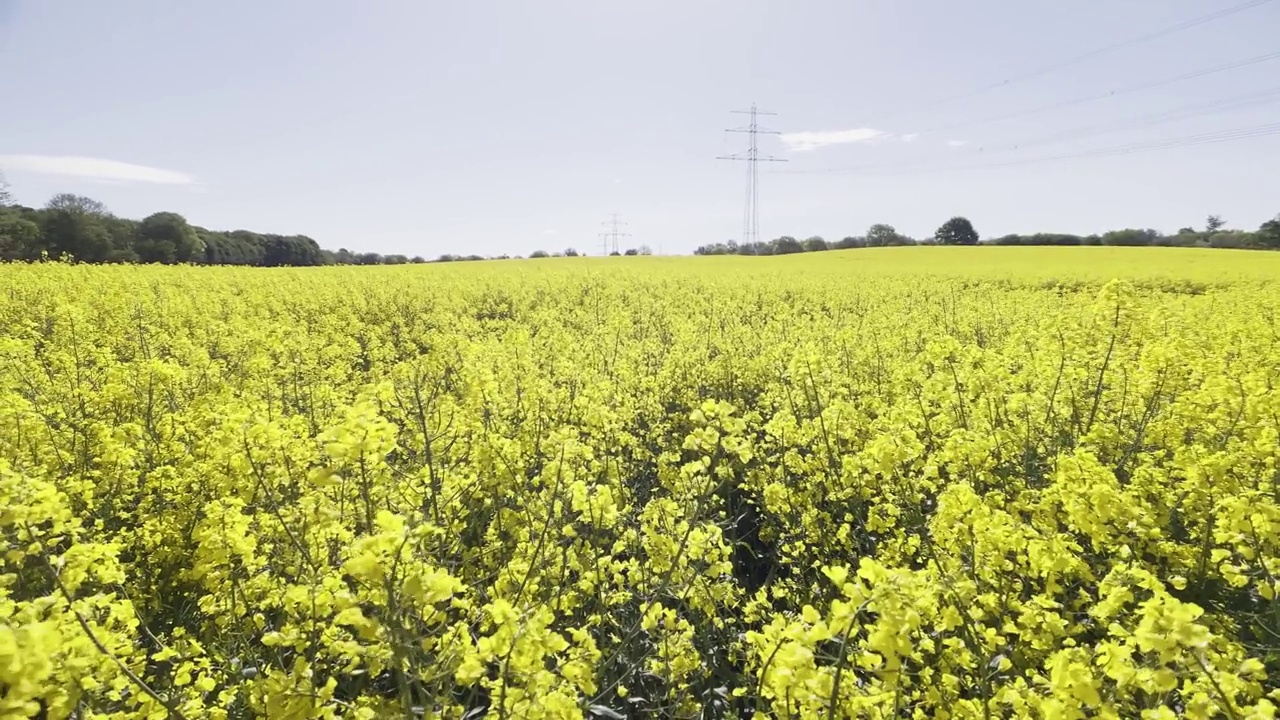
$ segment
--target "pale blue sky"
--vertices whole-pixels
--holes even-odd
[[[761,236],[858,235],[877,221],[923,237],[954,213],[968,215],[983,235],[1041,231],[1089,233],[1129,225],[1174,230],[1220,212],[1232,227],[1253,227],[1280,211],[1275,171],[1280,135],[1139,153],[973,168],[1280,123],[1280,58],[1012,119],[968,123],[1154,82],[1280,52],[1280,0],[964,99],[930,104],[1237,4],[1243,0],[1091,0],[1053,3],[1010,0],[815,0],[475,1],[231,0],[180,3],[157,0],[0,0],[0,165],[20,202],[37,206],[59,191],[88,194],[128,218],[171,209],[208,228],[309,234],[327,248],[411,254],[530,252],[574,247],[596,254],[602,220],[619,211],[637,243],[675,252],[740,236],[744,167],[713,158],[740,149],[745,138],[721,132],[742,120],[727,111],[756,103],[780,114],[769,123],[793,136],[763,138],[761,149],[792,161],[761,171]],[[1011,151],[1008,146],[1096,125],[1104,132]],[[1121,121],[1189,108],[1198,115],[1127,127]]]

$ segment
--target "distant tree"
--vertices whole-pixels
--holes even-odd
[[[38,257],[41,247],[41,230],[39,225],[6,208],[0,208],[0,260],[34,259]]]
[[[639,255],[644,256],[649,256],[653,254],[652,250],[649,246],[645,245],[640,245],[637,251]]]
[[[815,236],[810,237],[803,241],[802,245],[804,252],[812,252],[825,251],[831,249],[829,244],[820,236]]]
[[[94,199],[69,193],[60,193],[51,198],[46,205],[46,210],[54,210],[73,211],[92,215],[103,216],[110,214],[104,204]]]
[[[801,253],[805,250],[803,245],[793,237],[789,236],[783,236],[774,240],[769,243],[771,252],[766,254],[779,255]]]
[[[1207,245],[1212,248],[1243,249],[1262,247],[1263,238],[1257,233],[1238,230],[1225,230],[1214,233],[1207,238]]]
[[[40,242],[40,227],[34,222],[24,217],[21,209],[14,207],[8,184],[2,174],[0,174],[0,261],[22,259],[38,257]]]
[[[415,256],[410,259],[410,264],[422,264],[426,262],[425,258],[421,256]]]
[[[548,258],[550,256],[548,252],[541,250],[537,250],[529,254],[529,258],[534,259]]]
[[[621,256],[620,252],[616,250],[614,250],[609,253],[609,256]]]
[[[1222,219],[1220,215],[1209,214],[1206,220],[1206,235],[1212,235],[1222,229],[1226,225],[1226,221]]]
[[[401,254],[384,255],[384,264],[393,265],[408,264],[410,259],[406,256]]]
[[[264,259],[266,240],[259,234],[243,230],[238,230],[227,233],[203,231],[196,229],[205,244],[204,256],[206,263],[224,265],[262,265]],[[341,262],[337,253],[334,261]]]
[[[1191,228],[1181,228],[1177,234],[1159,239],[1158,244],[1171,247],[1192,247],[1205,244],[1205,239],[1201,233]]]
[[[979,241],[979,236],[972,224],[967,218],[957,216],[952,218],[938,228],[934,237],[939,244],[950,245],[976,245]]]
[[[105,223],[110,214],[102,203],[87,197],[64,193],[53,197],[39,216],[44,247],[56,258],[68,254],[81,262],[107,262],[113,259],[112,238]]]
[[[834,243],[834,249],[844,249],[861,248],[867,246],[867,241],[865,237],[847,236]]]
[[[633,248],[628,248],[624,253],[625,256],[635,256],[639,254],[637,249]]]
[[[1280,249],[1280,215],[1277,216],[1271,220],[1264,222],[1260,227],[1256,235],[1259,246],[1272,249]]]
[[[564,257],[577,257],[581,254],[573,248],[568,248],[562,252]]]
[[[204,241],[180,214],[169,212],[159,212],[146,217],[138,227],[133,249],[140,261],[148,263],[162,263],[189,262],[204,255]]]
[[[737,254],[745,254],[735,241],[730,241],[727,243],[714,243],[701,246],[695,249],[694,255],[714,255]]]
[[[1136,229],[1130,228],[1104,233],[1101,238],[1101,244],[1116,246],[1151,246],[1156,244],[1161,235],[1156,229]]]
[[[881,247],[899,244],[899,235],[893,226],[885,224],[874,224],[868,230],[865,237],[867,247]]]
[[[111,216],[103,219],[109,240],[110,250],[105,262],[126,263],[138,262],[139,258],[134,247],[140,225],[139,221]],[[193,260],[203,260],[202,256]]]

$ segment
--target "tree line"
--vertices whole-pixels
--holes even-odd
[[[777,255],[841,249],[932,244],[951,245],[1080,245],[1196,247],[1247,249],[1280,249],[1280,215],[1264,223],[1255,231],[1227,229],[1221,216],[1209,215],[1202,230],[1185,226],[1172,236],[1153,229],[1121,229],[1100,234],[1080,235],[1059,233],[1013,234],[982,240],[968,218],[954,217],[939,227],[931,238],[916,239],[902,234],[888,224],[873,224],[863,236],[848,236],[837,241],[828,241],[818,235],[801,240],[791,236],[783,236],[773,240],[750,243],[724,242],[700,246],[694,252],[698,255]]]
[[[139,221],[114,216],[100,201],[73,194],[57,194],[42,209],[15,205],[0,177],[0,261],[72,258],[79,262],[106,263],[179,263],[258,266],[377,265],[507,259],[512,256],[442,255],[431,262],[419,256],[326,250],[306,235],[283,235],[245,230],[215,231],[191,224],[179,213],[157,212]],[[740,243],[732,241],[699,246],[696,255],[778,255],[840,249],[928,244],[1172,246],[1255,249],[1280,249],[1280,216],[1262,224],[1256,231],[1227,229],[1221,217],[1211,214],[1202,230],[1187,227],[1170,236],[1153,229],[1124,229],[1086,236],[1060,233],[1014,234],[981,240],[971,221],[963,217],[950,218],[929,238],[916,240],[885,224],[873,224],[865,234],[830,242],[817,235],[801,240],[786,235],[766,242]],[[554,253],[535,251],[530,258],[573,257],[582,254],[572,248]],[[648,255],[651,251],[646,246],[625,250],[625,255]]]
[[[444,254],[432,261],[419,256],[324,249],[313,239],[304,235],[283,235],[242,230],[216,231],[190,224],[180,213],[158,212],[138,221],[115,216],[98,200],[73,194],[58,194],[40,209],[15,204],[0,176],[0,261],[28,261],[46,258],[95,263],[178,263],[257,266],[388,265],[509,259],[510,255],[493,256]],[[570,248],[558,252],[534,251],[531,258],[580,256],[577,250]],[[615,253],[630,256],[652,254],[646,246]]]
[[[283,235],[242,230],[223,232],[192,225],[181,215],[173,212],[157,212],[139,221],[119,217],[109,212],[102,203],[91,198],[70,194],[57,194],[42,209],[11,204],[9,194],[0,189],[0,260],[24,260],[72,258],[79,262],[102,263],[181,263],[274,266],[320,265],[337,261],[336,254],[321,249],[316,241],[304,235]]]

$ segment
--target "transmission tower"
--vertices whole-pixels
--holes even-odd
[[[759,242],[758,167],[759,162],[785,162],[787,160],[770,156],[760,156],[758,148],[758,134],[780,134],[779,131],[761,128],[756,119],[761,115],[776,115],[776,113],[762,111],[753,103],[749,110],[736,110],[732,113],[749,115],[749,124],[744,127],[726,129],[727,132],[747,133],[749,140],[748,148],[745,152],[720,157],[716,159],[743,161],[747,163],[747,183],[743,222],[743,244]]]
[[[613,253],[619,253],[618,239],[621,237],[630,237],[630,233],[624,232],[619,229],[628,223],[621,221],[619,213],[612,213],[609,220],[602,223],[609,229],[605,232],[600,234],[602,246],[603,255],[607,256]]]

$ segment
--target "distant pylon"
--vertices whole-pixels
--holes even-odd
[[[603,255],[607,256],[613,253],[619,253],[618,239],[621,237],[630,237],[630,234],[619,230],[628,223],[621,221],[619,213],[611,213],[610,219],[602,224],[609,228],[607,232],[601,233]]]
[[[749,148],[743,153],[717,157],[720,159],[744,161],[748,163],[746,198],[744,207],[742,244],[759,242],[758,162],[786,162],[787,160],[770,156],[760,156],[758,148],[757,135],[762,134],[780,134],[779,131],[759,128],[757,121],[757,115],[776,115],[776,113],[762,111],[754,104],[747,110],[736,110],[731,112],[749,115],[749,124],[744,127],[727,129],[726,132],[737,132],[749,134]]]

